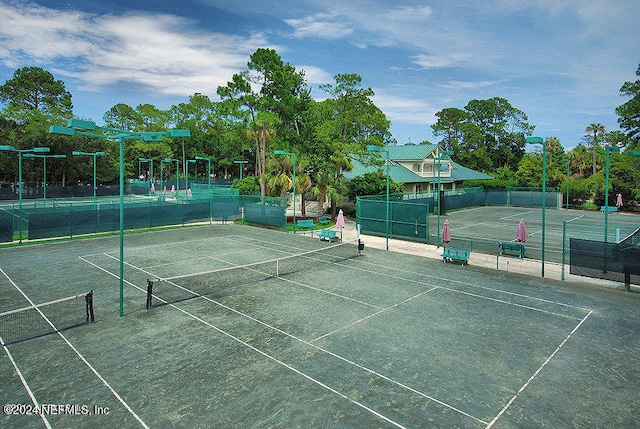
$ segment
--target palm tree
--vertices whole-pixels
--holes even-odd
[[[554,153],[559,151],[561,147],[561,143],[559,139],[556,137],[550,137],[546,139],[546,141],[547,151],[549,155],[549,163],[552,163],[552,157]]]
[[[593,175],[597,174],[596,173],[596,156],[598,144],[598,135],[605,133],[605,128],[603,124],[597,123],[593,123],[586,127],[586,132],[593,133],[593,139],[592,143],[593,147]]]

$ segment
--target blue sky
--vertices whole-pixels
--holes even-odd
[[[436,143],[430,127],[437,111],[449,107],[463,108],[469,100],[502,97],[526,113],[536,129],[534,135],[558,137],[567,149],[579,143],[589,123],[600,122],[609,130],[619,129],[614,109],[627,100],[618,94],[623,82],[636,80],[635,72],[640,62],[640,1],[636,0],[397,0],[233,0],[64,0],[17,1],[0,0],[0,85],[19,67],[40,66],[64,81],[73,98],[75,115],[102,123],[103,114],[118,102],[136,106],[147,102],[163,109],[185,101],[197,91],[217,100],[216,88],[230,80],[233,74],[245,69],[250,55],[262,46],[275,49],[285,61],[305,71],[314,99],[327,97],[317,86],[332,81],[337,73],[358,73],[375,92],[374,101],[392,122],[391,131],[399,144],[429,140]]]

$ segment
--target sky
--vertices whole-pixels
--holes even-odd
[[[527,115],[537,137],[557,137],[568,150],[581,142],[589,123],[602,123],[607,131],[619,129],[615,108],[628,100],[618,92],[625,82],[637,80],[636,71],[640,63],[640,0],[394,0],[70,0],[0,1],[0,86],[20,67],[37,66],[49,71],[71,91],[75,116],[103,124],[103,114],[120,102],[135,107],[148,102],[163,110],[188,101],[190,95],[202,93],[217,101],[216,89],[232,79],[233,74],[246,69],[250,55],[260,48],[275,49],[284,61],[303,71],[316,100],[328,98],[318,85],[334,83],[336,74],[357,73],[362,77],[362,85],[374,90],[373,100],[391,122],[391,132],[398,144],[440,141],[430,130],[438,111],[448,107],[464,108],[470,100],[503,97]]]

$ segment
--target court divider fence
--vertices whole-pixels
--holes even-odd
[[[624,283],[626,290],[630,290],[630,284],[640,285],[640,228],[633,229],[630,225],[624,228],[610,224],[606,230],[604,224],[599,225],[565,221],[563,225],[563,248],[562,275],[564,280],[565,272],[565,266],[568,265],[570,274]]]
[[[142,198],[128,195],[124,202],[124,221],[125,229],[141,229],[201,222],[231,222],[239,220],[271,226],[284,227],[286,220],[286,198],[238,195],[237,190],[229,191],[212,190],[207,196],[207,190],[197,189],[190,198],[184,190],[175,195],[159,193],[151,198]],[[72,237],[80,235],[111,232],[115,233],[119,231],[119,199],[74,201],[51,199],[45,204],[40,200],[33,200],[23,203],[21,211],[17,202],[0,210],[0,243],[12,242],[20,229],[23,237],[30,240],[63,237]]]

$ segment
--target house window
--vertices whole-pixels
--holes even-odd
[[[412,169],[415,172],[421,172],[421,164],[419,163],[414,163]]]

